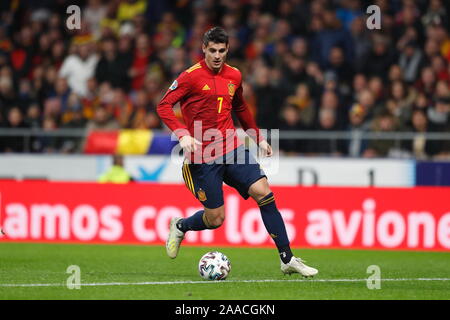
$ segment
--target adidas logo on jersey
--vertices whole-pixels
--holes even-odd
[[[210,88],[206,83],[205,86],[201,89],[204,90],[210,90]]]

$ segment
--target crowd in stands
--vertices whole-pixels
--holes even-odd
[[[155,107],[173,80],[183,71],[202,59],[201,40],[204,32],[216,24],[224,27],[231,37],[227,63],[240,69],[243,75],[244,96],[260,127],[288,131],[346,131],[356,138],[365,132],[416,132],[413,140],[399,142],[393,140],[329,139],[311,141],[288,139],[280,141],[280,150],[287,155],[325,155],[363,157],[387,157],[401,154],[418,158],[450,158],[450,140],[426,140],[424,132],[450,132],[450,63],[449,2],[442,0],[313,0],[192,0],[88,0],[84,1],[62,0],[1,0],[0,8],[0,128],[42,128],[45,132],[63,128],[85,128],[89,130],[131,128],[136,129],[165,129],[155,111]],[[0,152],[81,152],[82,144],[79,140],[50,137],[35,137],[26,143],[21,137],[0,136]],[[366,23],[369,16],[365,9],[372,4],[377,5],[381,13],[381,29],[369,29]],[[66,9],[76,3],[81,10],[80,28],[70,29],[66,23],[71,16]]]

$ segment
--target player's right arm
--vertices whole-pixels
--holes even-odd
[[[190,153],[197,149],[197,145],[202,144],[192,137],[187,127],[180,122],[176,117],[173,111],[173,107],[176,103],[190,94],[190,84],[187,72],[183,72],[172,84],[157,106],[156,110],[160,118],[167,126],[176,135],[179,140],[181,148],[186,152]]]

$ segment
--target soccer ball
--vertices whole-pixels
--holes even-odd
[[[226,279],[231,270],[231,264],[227,257],[223,253],[216,251],[212,251],[214,252],[209,252],[202,256],[200,260],[198,265],[199,273],[202,278],[206,280],[222,280]]]

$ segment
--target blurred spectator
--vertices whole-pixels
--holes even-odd
[[[32,68],[31,73],[33,73],[34,69],[38,66],[43,65],[47,65],[50,63],[51,55],[51,44],[52,44],[49,33],[42,33],[39,37],[38,42],[38,46],[33,55],[31,63],[32,63]]]
[[[20,108],[23,112],[27,112],[26,111],[30,105],[34,102],[36,102],[30,81],[27,79],[22,79],[19,84],[19,88],[18,92],[17,103]]]
[[[111,114],[109,113],[105,107],[101,106],[99,106],[95,111],[92,119],[88,121],[87,126],[88,127],[86,127],[88,131],[95,130],[116,130],[120,128],[120,126],[117,120],[113,118]]]
[[[373,76],[369,79],[368,84],[368,88],[371,92],[373,95],[375,103],[375,105],[383,105],[385,102],[387,94],[387,87],[386,89],[383,81],[380,77],[376,76]]]
[[[72,121],[75,113],[78,113],[82,109],[80,100],[76,94],[72,93],[67,97],[66,107],[62,113],[61,119],[61,123],[64,124],[68,123]]]
[[[432,24],[438,24],[447,25],[447,27],[449,22],[448,19],[448,13],[447,13],[443,4],[442,0],[430,0],[429,3],[429,7],[428,5],[427,11],[421,18],[422,23],[425,27]]]
[[[146,34],[139,34],[136,39],[136,47],[133,60],[130,68],[128,71],[128,75],[131,79],[131,87],[134,91],[142,88],[144,84],[145,76],[146,75],[148,66],[151,61],[151,55],[150,40]]]
[[[431,66],[433,70],[436,75],[438,80],[443,80],[447,83],[447,87],[450,80],[450,74],[447,69],[447,64],[448,64],[445,59],[441,56],[437,55],[432,58],[431,62]]]
[[[133,40],[134,30],[127,31],[121,30],[119,36],[117,45],[117,49],[118,53],[125,62],[124,62],[126,66],[130,66],[133,60],[133,47],[134,43]]]
[[[392,153],[396,151],[396,149],[400,149],[400,146],[396,144],[395,140],[391,139],[373,139],[369,141],[367,149],[364,151],[363,156],[367,158],[378,157],[385,157]],[[379,132],[384,133],[395,132],[399,127],[396,118],[388,112],[384,111],[375,117],[374,121],[372,123],[372,129],[375,133]]]
[[[90,30],[96,39],[100,38],[101,32],[101,28],[100,23],[106,15],[107,11],[107,7],[102,4],[102,0],[88,0],[87,4],[82,13],[83,18],[84,18],[88,25]]]
[[[86,127],[87,122],[83,115],[81,108],[79,104],[75,104],[70,106],[70,117],[67,117],[61,127],[63,129],[77,129]],[[62,137],[60,144],[60,151],[63,153],[77,153],[81,151],[82,143],[82,137],[71,136],[69,137]],[[66,111],[66,116],[68,113]]]
[[[26,77],[31,70],[33,53],[34,49],[32,29],[28,26],[23,26],[21,30],[16,34],[17,38],[17,42],[15,46],[11,50],[9,58],[13,69],[15,74],[19,78]]]
[[[354,51],[355,58],[354,63],[354,67],[357,72],[361,72],[365,64],[364,58],[369,54],[371,47],[371,43],[368,29],[366,28],[365,21],[363,17],[356,17],[353,21],[350,29]]]
[[[126,183],[130,182],[134,180],[129,173],[125,170],[124,165],[124,160],[122,155],[113,155],[113,166],[100,176],[98,180],[99,183]]]
[[[119,35],[123,35],[125,31],[125,30],[122,29],[127,25],[129,29],[132,25],[132,27],[129,33],[133,33],[137,34],[148,33],[149,30],[148,19],[144,14],[138,14],[133,18],[132,22],[124,23],[123,22],[119,33]]]
[[[347,155],[351,157],[360,157],[363,153],[367,146],[367,141],[362,138],[362,136],[365,132],[369,131],[370,122],[366,120],[366,114],[365,110],[362,106],[358,104],[354,104],[349,111],[349,124],[347,130],[350,134],[350,138],[347,142]]]
[[[38,104],[32,104],[28,107],[25,119],[26,126],[30,128],[37,129],[41,127],[42,118],[41,115],[41,111]]]
[[[309,141],[309,150],[311,154],[316,156],[325,155],[339,156],[344,154],[345,150],[345,145],[343,139],[333,138],[328,139],[318,139]],[[319,110],[318,122],[316,130],[320,130],[324,132],[330,132],[337,131],[339,128],[337,124],[336,113],[335,109],[323,107]]]
[[[430,65],[433,58],[433,57],[438,56],[440,55],[440,51],[439,42],[436,40],[432,38],[428,38],[425,43],[424,50],[424,57],[423,62],[421,68],[425,66]]]
[[[64,61],[59,72],[59,76],[66,79],[70,88],[77,94],[83,97],[87,95],[87,80],[93,76],[98,60],[98,56],[93,51],[92,44],[88,36],[84,36],[87,38],[81,37],[75,39],[72,45],[75,46],[74,53],[68,56]]]
[[[390,67],[388,75],[388,79],[390,82],[397,81],[403,81],[404,78],[403,73],[403,69],[397,64],[395,64]]]
[[[411,121],[412,131],[416,132],[416,134],[412,140],[406,142],[405,146],[408,151],[411,152],[414,157],[420,160],[424,160],[439,153],[440,151],[442,142],[434,140],[426,140],[425,133],[429,132],[434,131],[428,120],[426,115],[424,111],[420,109],[415,109],[412,114]]]
[[[35,139],[33,143],[33,150],[35,151],[49,153],[55,153],[59,151],[60,138],[55,136],[49,135],[40,136]],[[44,132],[49,133],[57,129],[57,124],[56,119],[51,116],[46,116],[43,121],[42,128]]]
[[[4,53],[9,53],[13,48],[13,43],[9,37],[8,36],[6,25],[1,25],[0,28],[0,50],[3,54],[3,58],[6,58],[6,54]]]
[[[448,96],[450,96],[450,89],[449,84],[447,81],[441,80],[437,82],[435,92],[435,98],[437,99],[444,98]]]
[[[109,111],[118,122],[121,128],[130,128],[130,119],[132,115],[133,111],[133,105],[131,101],[124,91],[123,89],[117,88],[113,90],[113,95],[111,103],[107,107]]]
[[[163,78],[162,76],[156,73],[151,73],[153,74],[150,74],[146,77],[143,90],[145,90],[146,91],[149,102],[156,106],[164,93],[162,86],[163,84],[162,82]]]
[[[450,116],[449,118],[450,110],[450,96],[445,97],[439,97],[436,101],[432,107],[428,108],[428,117],[431,123],[442,131],[446,130],[449,124]]]
[[[400,10],[396,13],[395,18],[396,25],[393,33],[396,40],[397,38],[397,46],[399,50],[402,50],[404,45],[408,42],[413,41],[417,41],[422,42],[423,38],[422,25],[419,18],[419,11],[417,6],[414,1],[404,1]]]
[[[150,102],[148,94],[145,90],[140,90],[135,94],[134,105],[133,110],[130,116],[130,127],[134,129],[150,129],[159,128],[161,125],[160,120],[156,113],[155,109],[155,105]]]
[[[112,87],[128,88],[129,80],[127,74],[127,70],[129,66],[127,63],[118,52],[116,40],[110,37],[102,40],[101,44],[102,48],[102,54],[100,60],[96,66],[95,73],[95,77],[98,83],[109,82]]]
[[[133,19],[136,15],[144,13],[147,7],[147,1],[143,0],[124,0],[126,1],[121,1],[118,7],[117,14],[117,19],[122,22],[123,21],[128,21]]]
[[[291,51],[294,56],[301,59],[309,59],[309,55],[310,55],[308,46],[308,42],[305,38],[301,37],[297,37],[292,40],[291,45]]]
[[[308,81],[307,67],[306,62],[304,59],[293,57],[295,56],[286,55],[284,58],[284,63],[282,69],[283,74],[283,78],[282,83],[285,88],[286,92],[291,92],[295,91],[295,88],[298,83]]]
[[[389,44],[389,39],[384,36],[374,36],[373,46],[372,49],[364,59],[365,63],[362,70],[367,76],[378,76],[385,80],[387,79],[387,75],[386,70],[388,70],[391,65],[395,63],[396,59],[396,54]]]
[[[185,34],[184,29],[180,23],[176,19],[173,13],[168,11],[163,14],[160,21],[156,27],[156,37],[163,35],[169,35],[172,37],[170,45],[176,48],[180,46],[184,40]],[[233,30],[229,30],[230,33]]]
[[[386,105],[388,110],[398,119],[401,124],[405,125],[411,118],[412,108],[417,95],[415,90],[408,87],[403,82],[399,81],[395,81],[391,83],[390,92],[390,96],[388,100]]]
[[[54,87],[54,91],[48,94],[49,98],[57,101],[58,105],[58,110],[56,110],[54,116],[56,117],[60,115],[58,114],[64,113],[68,107],[69,99],[72,93],[70,88],[69,88],[67,80],[63,78],[58,78],[55,82]]]
[[[340,46],[343,50],[346,61],[352,61],[354,54],[352,40],[350,33],[345,29],[342,26],[341,22],[337,19],[335,11],[329,9],[325,9],[320,17],[316,17],[318,25],[316,30],[315,30],[311,45],[311,51],[313,55],[313,58],[322,68],[326,66],[326,63],[330,55],[330,51],[334,47]]]
[[[296,106],[299,112],[299,120],[302,126],[306,128],[311,128],[314,123],[316,115],[316,109],[315,102],[310,92],[309,86],[305,83],[300,83],[297,87],[296,91],[294,96],[287,97],[287,102],[291,105]]]
[[[353,77],[353,69],[352,65],[345,60],[344,51],[339,47],[333,47],[330,51],[328,62],[328,66],[327,70],[334,72],[337,77],[337,81],[339,82],[340,86],[345,85],[346,87],[344,90],[349,93],[350,89],[349,86],[351,85]]]
[[[105,92],[100,90],[101,87],[106,87],[109,89],[111,88],[109,82],[104,82],[100,87],[95,78],[90,78],[87,82],[87,94],[84,98],[80,98],[82,110],[83,117],[86,119],[92,119],[94,111],[101,103],[101,99],[105,97],[103,96]]]
[[[383,110],[383,106],[377,105],[376,102],[375,97],[372,91],[368,89],[362,89],[357,97],[356,103],[357,101],[364,109],[368,119],[372,119]]]
[[[270,70],[266,67],[262,67],[258,69],[256,76],[256,80],[254,90],[256,98],[257,114],[256,118],[258,126],[265,129],[277,128],[278,124],[277,122],[277,118],[272,116],[274,114],[279,114],[278,108],[282,102],[282,98],[280,90],[270,82]]]
[[[421,51],[418,45],[415,41],[409,41],[406,45],[402,51],[399,60],[399,65],[403,71],[403,79],[409,83],[413,83],[417,77],[422,61],[423,56]]]
[[[17,95],[14,89],[14,85],[12,76],[10,68],[5,66],[0,69],[0,107],[2,111],[7,110],[11,107],[17,104]]]
[[[424,94],[430,102],[433,98],[436,84],[436,77],[431,67],[426,67],[422,69],[420,77],[416,82],[415,84],[415,88],[420,92]]]
[[[343,127],[345,122],[348,120],[343,117],[346,117],[346,112],[340,104],[339,97],[334,91],[328,90],[322,94],[321,98],[320,103],[317,109],[320,112],[325,109],[329,109],[329,110],[333,111],[333,127],[337,130]],[[315,119],[320,122],[320,116]]]
[[[101,37],[105,37],[116,36],[119,34],[120,25],[120,21],[117,17],[117,2],[113,1],[112,1],[107,4],[105,16],[101,19],[100,24],[100,29]]]
[[[358,73],[354,76],[352,86],[353,97],[352,97],[355,102],[358,98],[358,97],[363,90],[368,88],[368,86],[367,79],[365,75],[361,73]]]
[[[283,109],[281,114],[281,118],[279,126],[279,129],[283,131],[296,131],[304,129],[300,121],[300,113],[297,107],[291,104],[287,104]],[[282,139],[279,146],[280,150],[286,155],[296,155],[301,152],[306,152],[305,143],[301,140],[292,139],[294,140]]]
[[[340,2],[342,7],[337,9],[336,12],[338,18],[341,22],[345,28],[350,29],[350,27],[356,18],[357,18],[363,15],[363,13],[360,0],[344,0]]]
[[[19,135],[17,136],[9,136],[3,137],[3,152],[24,152],[26,148],[26,140],[24,136]],[[19,129],[28,128],[28,127],[23,118],[23,114],[18,107],[12,107],[8,113],[6,127],[12,129]]]
[[[40,129],[42,126],[42,113],[40,108],[38,104],[33,104],[28,107],[24,121],[27,127],[33,129]],[[41,151],[37,148],[38,144],[36,142],[38,138],[37,136],[33,135],[32,135],[29,140],[30,152],[39,152]]]
[[[418,93],[417,97],[414,104],[414,107],[422,110],[427,111],[430,105],[429,101],[426,96],[422,93]]]

